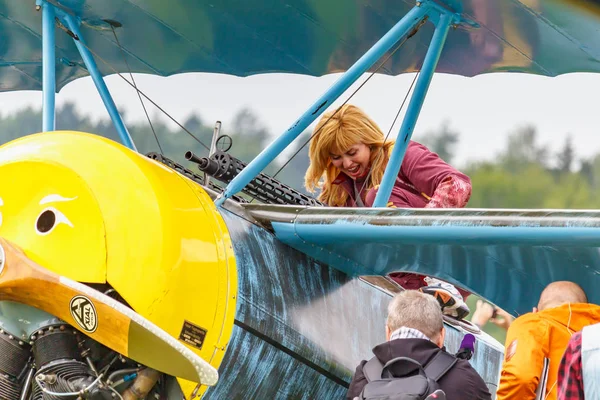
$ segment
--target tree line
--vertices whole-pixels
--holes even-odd
[[[537,128],[527,124],[507,133],[505,145],[492,160],[469,162],[462,170],[472,179],[473,191],[468,207],[483,208],[561,208],[582,209],[600,208],[600,153],[588,159],[579,158],[575,153],[571,137],[567,135],[560,151],[552,153],[546,144],[540,142]],[[190,150],[200,156],[208,156],[208,151],[201,143],[209,147],[215,123],[202,120],[199,115],[192,115],[181,123],[194,137],[174,124],[167,124],[161,120],[152,122],[152,127],[148,122],[128,123],[128,129],[139,151],[143,153],[160,152],[156,136],[164,155],[194,170],[195,166],[184,159],[185,152]],[[247,163],[262,150],[272,139],[271,133],[251,109],[238,110],[230,126],[224,125],[222,132],[232,137],[233,143],[230,153]],[[277,179],[303,192],[303,179],[308,163],[308,146],[303,146],[309,137],[310,132],[306,131],[293,143],[290,150],[276,159],[264,172],[273,175],[289,160],[292,154],[299,152],[277,175]],[[79,112],[73,103],[66,103],[57,109],[56,118],[57,129],[76,130],[98,134],[119,141],[119,137],[109,118],[95,121]],[[25,135],[41,131],[42,109],[27,108],[12,114],[0,115],[0,143],[4,143]],[[454,161],[456,150],[460,144],[460,135],[445,122],[437,129],[420,136],[419,140],[450,164]]]
[[[199,115],[193,115],[179,122],[185,130],[175,124],[167,123],[161,120],[153,120],[151,125],[147,122],[126,123],[129,132],[139,152],[145,154],[152,152],[160,153],[198,173],[196,165],[184,159],[184,154],[190,150],[200,157],[208,155],[214,128],[214,121],[210,122],[204,121]],[[265,147],[272,138],[271,134],[265,126],[249,108],[238,110],[229,127],[224,124],[221,133],[229,135],[233,141],[233,145],[229,152],[240,160],[248,163]],[[74,103],[66,103],[56,109],[56,130],[73,130],[98,134],[121,143],[118,133],[109,118],[96,121],[78,111]],[[34,133],[42,131],[42,109],[28,107],[14,113],[0,116],[0,144]],[[297,189],[303,190],[303,172],[308,165],[308,150],[305,146],[294,159],[277,175],[277,179]],[[264,171],[268,174],[274,175],[289,158],[283,154]],[[291,147],[291,154],[295,153],[308,138],[309,133],[305,132]],[[122,117],[126,121],[127,114],[122,112]]]
[[[591,209],[600,207],[600,153],[590,158],[577,157],[573,145],[572,137],[566,132],[563,145],[558,152],[551,152],[548,145],[540,142],[539,133],[534,125],[524,125],[516,128],[507,134],[505,145],[492,160],[469,162],[463,170],[472,180],[473,191],[468,207],[479,208],[546,208]],[[446,122],[436,131],[427,133],[424,137],[425,144],[448,162],[452,162],[460,137],[459,133],[451,130]]]

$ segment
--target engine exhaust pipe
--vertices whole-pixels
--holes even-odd
[[[122,395],[123,400],[142,400],[146,398],[148,394],[156,384],[162,373],[150,368],[145,368],[139,372],[132,385],[128,388],[125,391]]]

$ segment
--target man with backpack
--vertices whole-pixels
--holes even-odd
[[[445,351],[443,347],[445,335],[442,312],[438,303],[433,296],[413,290],[407,290],[396,295],[389,306],[386,327],[386,342],[373,348],[374,357],[368,361],[362,361],[356,369],[346,397],[349,400],[385,399],[394,400],[411,399],[486,400],[491,399],[491,395],[484,381],[466,360],[456,358]]]

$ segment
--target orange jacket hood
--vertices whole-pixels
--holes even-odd
[[[572,304],[568,304],[544,310],[537,313],[530,313],[537,316],[540,320],[546,320],[551,324],[557,327],[562,326],[569,329],[572,333],[579,331],[584,327],[590,324],[590,321],[600,321],[600,306],[594,304],[584,303],[576,303]]]
[[[590,304],[574,303],[548,309],[535,313],[524,314],[515,320],[511,325],[507,333],[505,353],[496,400],[516,399],[523,400],[534,400],[536,390],[538,386],[545,358],[550,359],[545,400],[556,400],[557,394],[556,384],[560,362],[572,334],[581,330],[584,326],[600,322],[600,306]]]

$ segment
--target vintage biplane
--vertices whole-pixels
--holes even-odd
[[[546,283],[565,278],[580,283],[594,302],[600,302],[600,215],[597,211],[445,209],[390,209],[385,206],[434,72],[466,75],[511,71],[551,76],[571,72],[600,72],[600,5],[597,1],[519,0],[240,0],[0,0],[0,90],[43,90],[43,131],[0,146],[0,399],[7,400],[83,398],[91,399],[180,398],[250,399],[293,398],[319,399],[343,397],[357,362],[371,356],[370,349],[384,339],[385,310],[392,294],[402,289],[386,276],[397,270],[437,276],[480,295],[515,315],[530,310]],[[203,172],[190,170],[190,164],[157,153],[139,155],[102,77],[127,71],[165,76],[185,72],[213,72],[243,76],[271,71],[318,75],[342,71],[343,75],[303,115],[247,165],[222,150],[191,149],[187,155]],[[367,71],[394,75],[418,70],[418,77],[374,208],[330,208],[261,172]],[[71,81],[90,74],[119,134],[122,144],[90,133],[55,130],[55,92]],[[503,355],[503,345],[466,322],[448,320],[447,349],[456,351],[465,332],[475,332],[478,341],[472,363],[494,392]]]

